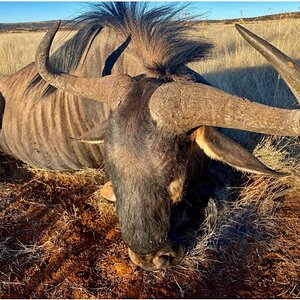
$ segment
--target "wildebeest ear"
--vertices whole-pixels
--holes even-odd
[[[100,190],[100,196],[109,201],[114,202],[116,201],[116,197],[114,193],[111,181],[109,181],[105,183]]]
[[[261,174],[271,175],[276,176],[285,176],[286,174],[276,172],[267,167],[244,148],[240,145],[228,137],[224,135],[212,127],[202,126],[193,133],[195,140],[199,147],[203,150],[206,155],[212,159],[220,161],[225,163],[239,170],[252,173]]]
[[[108,122],[109,121],[105,120],[99,124],[96,125],[89,130],[85,133],[78,137],[70,137],[70,139],[79,142],[94,144],[99,144],[104,143],[104,140],[105,136],[108,126]]]

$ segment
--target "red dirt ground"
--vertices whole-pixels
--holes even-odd
[[[256,241],[250,232],[237,242],[219,244],[216,250],[207,250],[207,259],[199,265],[198,271],[180,267],[160,272],[147,272],[134,265],[128,257],[126,247],[122,240],[113,204],[104,201],[99,195],[99,179],[95,174],[89,175],[76,174],[74,175],[40,172],[36,174],[23,174],[13,178],[6,177],[0,184],[0,298],[220,298],[291,298],[300,296],[300,245],[299,241],[300,231],[300,199],[283,199],[276,212],[277,224],[281,231],[272,241],[269,247]]]

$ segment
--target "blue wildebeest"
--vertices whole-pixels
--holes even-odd
[[[185,198],[195,178],[200,178],[205,162],[210,158],[221,161],[240,170],[273,175],[278,174],[265,166],[241,146],[217,131],[214,127],[232,128],[268,134],[300,136],[300,111],[274,108],[231,95],[208,85],[202,77],[187,67],[187,63],[203,58],[211,47],[209,43],[189,38],[187,34],[193,23],[176,19],[176,10],[166,7],[148,9],[145,5],[134,3],[126,4],[118,2],[96,5],[93,11],[80,17],[81,30],[49,58],[49,50],[53,39],[59,27],[59,22],[48,32],[40,44],[36,56],[36,62],[0,81],[2,124],[0,143],[2,150],[34,166],[60,170],[75,170],[87,167],[97,167],[104,162],[117,199],[117,211],[123,238],[128,246],[131,259],[138,265],[149,270],[165,268],[178,262],[183,257],[183,250],[174,237],[172,225],[172,208]],[[241,26],[236,26],[240,33],[271,62],[288,84],[300,102],[300,68],[290,59],[269,44]]]

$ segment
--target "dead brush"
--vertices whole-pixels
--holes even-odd
[[[248,180],[240,190],[240,194],[238,199],[229,199],[211,200],[209,206],[207,217],[203,224],[204,234],[200,237],[196,246],[184,259],[181,266],[178,268],[193,270],[194,276],[203,277],[208,275],[207,271],[213,272],[210,267],[213,265],[218,267],[219,272],[229,272],[231,268],[241,266],[250,254],[251,246],[254,244],[256,249],[271,249],[278,241],[277,237],[285,235],[278,221],[276,214],[277,210],[285,205],[286,199],[294,199],[296,206],[300,195],[300,185],[299,140],[282,138],[278,139],[267,137],[255,149],[254,154],[262,161],[271,168],[278,171],[289,175],[282,177],[274,177],[259,175],[247,175]],[[211,222],[212,214],[219,214],[215,223]],[[293,265],[292,257],[289,263]],[[284,243],[280,246],[284,247]]]
[[[11,250],[10,246],[9,248],[9,243],[11,239],[10,237],[5,237],[7,238],[1,238],[0,241],[0,263],[2,259],[5,259],[11,256],[12,255]]]
[[[75,185],[93,184],[98,185],[104,182],[105,176],[104,169],[102,168],[95,169],[89,168],[82,170],[73,172],[69,172],[53,171],[35,168],[28,165],[24,167],[32,174],[34,179],[45,181],[60,182],[69,183]]]
[[[48,189],[50,194],[57,190],[62,195],[71,196],[73,193],[73,198],[78,196],[79,199],[83,197],[86,193],[86,202],[94,208],[100,214],[103,221],[115,215],[115,211],[114,204],[108,202],[101,197],[101,188],[107,180],[104,168],[95,169],[87,168],[81,171],[71,172],[65,172],[44,170],[30,167],[31,166],[26,166],[26,168],[33,176],[32,180],[29,183],[30,188],[33,181],[45,185],[46,189]],[[81,186],[84,188],[84,193],[77,193]],[[76,207],[72,204],[74,214],[76,214]],[[74,200],[71,200],[67,202],[74,201]]]
[[[52,171],[34,168],[28,166],[24,166],[31,175],[31,179],[22,186],[22,193],[27,193],[35,194],[37,189],[39,191],[37,195],[41,198],[44,198],[51,202],[51,198],[55,200],[59,199],[65,201],[67,201],[70,205],[73,200],[84,198],[88,198],[97,193],[105,181],[105,174],[103,168],[95,169],[88,168],[80,171],[68,172]]]
[[[227,199],[210,199],[207,211],[207,217],[202,228],[205,232],[199,240],[195,248],[186,256],[181,265],[168,270],[152,273],[142,273],[145,290],[152,286],[162,286],[160,297],[164,296],[163,292],[166,282],[175,282],[182,297],[187,296],[189,292],[196,288],[207,290],[206,281],[212,276],[217,279],[220,274],[227,274],[231,271],[232,280],[237,280],[238,275],[236,270],[242,266],[250,269],[253,261],[247,259],[253,249],[257,249],[258,256],[275,247],[284,247],[282,240],[279,246],[277,236],[285,235],[276,217],[277,210],[285,204],[286,199],[293,197],[297,202],[300,193],[299,177],[300,165],[297,161],[299,153],[299,141],[290,139],[277,139],[266,138],[255,150],[255,155],[270,167],[280,172],[292,174],[285,177],[271,177],[256,175],[248,176],[248,180],[240,190],[240,195],[238,199],[231,197]],[[51,235],[41,234],[38,244],[27,244],[23,243],[24,247],[20,247],[20,256],[33,257],[33,250],[39,250],[35,254],[41,253],[41,261],[51,260],[49,254],[63,257],[67,253],[73,237],[72,232],[77,223],[83,221],[88,214],[78,208],[89,203],[101,216],[101,222],[98,220],[98,225],[112,222],[111,217],[115,212],[112,204],[102,201],[97,195],[97,189],[103,181],[103,174],[98,170],[88,170],[71,173],[67,173],[30,169],[32,173],[31,184],[26,186],[29,182],[19,184],[28,192],[24,197],[32,202],[39,201],[42,194],[40,189],[37,194],[32,193],[36,184],[45,191],[56,192],[55,197],[63,195],[63,201],[67,201],[69,204],[60,208],[55,206],[60,216]],[[284,258],[291,269],[295,267],[292,257]],[[76,287],[78,295],[85,295],[83,284]],[[84,186],[87,190],[83,197],[78,186]],[[1,253],[7,255],[10,250],[6,247]],[[3,241],[2,246],[7,246],[9,240]],[[103,260],[108,259],[103,253]],[[56,274],[59,278],[59,269]],[[86,291],[86,295],[91,295]],[[168,292],[167,288],[165,297]],[[70,200],[66,199],[70,196]]]

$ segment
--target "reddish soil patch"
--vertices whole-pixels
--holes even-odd
[[[162,272],[147,272],[135,266],[128,257],[126,247],[122,240],[113,203],[105,202],[99,195],[99,179],[94,176],[78,174],[70,175],[45,173],[41,172],[34,175],[24,176],[17,181],[3,181],[0,186],[0,298],[185,298],[291,298],[300,296],[300,258],[299,227],[300,204],[299,199],[283,199],[276,213],[281,233],[273,237],[270,247],[263,246],[249,233],[236,242],[219,244],[215,251],[207,251],[206,260],[200,264],[197,271],[179,267]]]

